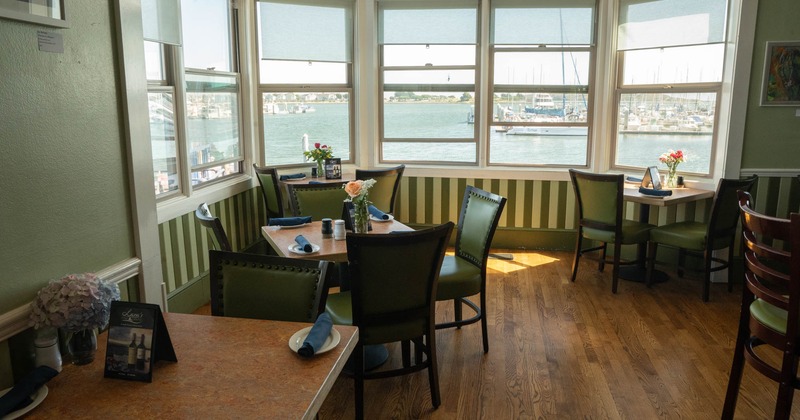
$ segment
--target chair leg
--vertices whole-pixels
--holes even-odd
[[[354,374],[355,406],[355,416],[357,420],[362,420],[364,416],[364,345],[358,343],[354,351]]]
[[[410,365],[410,341],[408,340],[401,340],[402,366],[407,369]]]
[[[727,262],[728,268],[727,267],[728,278],[728,282],[727,287],[729,294],[733,289],[733,275],[732,264],[734,253],[734,247],[732,242],[728,248],[728,257]]]
[[[657,252],[658,242],[649,241],[648,244],[648,249],[646,259],[647,259],[646,282],[647,287],[652,287],[652,278]]]
[[[776,419],[789,419],[790,417],[794,392],[794,384],[797,372],[797,358],[793,351],[785,351],[783,357],[781,368],[780,380],[774,417]]]
[[[678,257],[678,261],[677,274],[679,278],[682,278],[684,273],[683,269],[685,265],[686,255],[686,250],[682,248],[679,249]]]
[[[618,286],[619,274],[621,247],[621,242],[617,241],[614,245],[614,255],[612,275],[612,293],[616,294]],[[605,246],[604,248],[604,255],[605,253]]]
[[[724,420],[729,420],[733,419],[737,402],[741,380],[743,373],[745,361],[744,353],[746,342],[750,336],[749,325],[750,316],[749,307],[752,302],[752,297],[748,297],[744,291],[742,299],[742,303],[740,309],[740,316],[734,350],[734,354],[730,372],[726,395],[721,418]]]
[[[576,246],[573,264],[572,269],[572,274],[571,281],[574,282],[576,278],[579,262],[581,256],[582,236],[582,230],[583,229],[579,228],[577,233],[577,237]]]
[[[425,342],[428,354],[428,365],[429,381],[431,392],[432,405],[436,408],[440,407],[441,401],[440,391],[439,389],[438,366],[435,339],[435,327],[431,326],[429,333],[425,336]]]
[[[604,268],[607,256],[607,243],[603,243],[603,246],[601,256],[599,263],[599,268],[597,269],[601,272],[604,271]]]
[[[457,323],[461,321],[463,317],[462,312],[462,302],[460,298],[457,298],[453,300],[454,306],[454,319]],[[455,327],[460,330],[461,326],[459,325]]]
[[[712,251],[706,250],[704,253],[704,265],[703,272],[704,270],[703,287],[703,293],[702,298],[704,302],[708,302],[710,297],[711,272],[712,258]]]
[[[486,313],[486,304],[485,291],[482,291],[480,295],[480,306],[481,314],[480,312],[481,323],[483,342],[484,353],[488,353],[489,349],[488,334],[487,320]]]

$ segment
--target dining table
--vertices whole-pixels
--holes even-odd
[[[702,200],[714,197],[716,191],[697,188],[684,187],[674,188],[662,188],[673,193],[668,196],[657,196],[642,194],[639,190],[640,184],[625,182],[623,193],[623,200],[640,204],[639,222],[648,223],[651,206],[665,207]],[[630,281],[643,282],[646,278],[646,269],[647,245],[643,243],[637,246],[637,264],[620,268],[619,277]],[[662,282],[668,280],[668,275],[662,271],[653,269],[653,282]]]
[[[36,408],[29,412],[28,419],[76,418],[272,418],[313,419],[358,342],[358,327],[334,325],[340,341],[327,352],[305,359],[290,348],[290,339],[302,329],[313,324],[304,323],[173,313],[163,313],[178,362],[155,361],[150,383],[104,377],[107,331],[98,337],[98,349],[94,361],[84,366],[65,365],[62,372],[47,383],[47,395]]]

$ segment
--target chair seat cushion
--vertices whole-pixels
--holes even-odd
[[[632,244],[646,242],[649,238],[649,231],[655,227],[646,223],[628,220],[623,220],[622,231],[622,244]],[[583,228],[583,236],[589,239],[609,243],[615,243],[615,232],[589,228]]]
[[[750,310],[751,316],[757,320],[762,324],[777,332],[784,334],[786,333],[787,311],[766,302],[761,299],[756,299],[750,306]]]
[[[326,303],[326,311],[331,317],[334,324],[339,325],[352,325],[353,321],[352,310],[351,295],[349,291],[346,291],[328,295]]]
[[[705,249],[706,244],[707,224],[691,221],[685,221],[665,225],[653,229],[650,233],[650,240],[657,243],[690,250],[701,251]]]
[[[481,286],[481,269],[461,257],[446,255],[443,260],[442,266],[440,270],[439,281],[437,289],[437,300],[449,300],[461,297],[471,296],[479,293]]]

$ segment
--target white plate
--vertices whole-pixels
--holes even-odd
[[[369,216],[370,220],[376,222],[380,223],[389,222],[393,220],[395,220],[394,219],[393,215],[389,214],[388,213],[389,218],[384,220],[376,217],[371,214]]]
[[[10,413],[0,419],[1,420],[10,420],[18,418],[32,410],[38,406],[44,399],[48,393],[48,389],[46,385],[42,385],[35,393],[30,396],[33,400],[30,404],[23,408]],[[9,388],[4,390],[0,391],[0,396],[4,395],[13,388]],[[337,344],[338,342],[338,331],[337,333]]]
[[[306,338],[312,327],[306,327],[296,332],[289,340],[289,346],[295,353],[302,346]],[[333,327],[330,334],[326,339],[321,348],[314,353],[319,354],[324,353],[336,347],[340,341],[340,333]]]
[[[308,225],[309,225],[309,223],[305,223],[303,224],[287,226],[279,226],[277,227],[281,230],[286,229],[295,229],[304,227]]]
[[[311,252],[305,252],[302,248],[301,249],[299,244],[295,243],[293,244],[288,246],[289,251],[297,254],[301,254],[305,255],[314,253],[319,251],[320,250],[320,246],[315,244],[311,244],[312,250]]]

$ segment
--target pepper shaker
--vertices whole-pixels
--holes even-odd
[[[322,221],[322,237],[325,238],[329,238],[333,237],[332,219],[328,218],[323,218]]]

